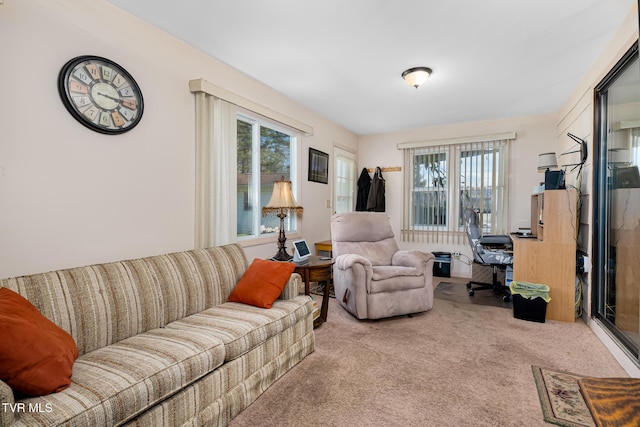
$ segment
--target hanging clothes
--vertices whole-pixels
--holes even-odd
[[[380,167],[376,167],[375,173],[371,183],[371,187],[369,193],[367,201],[367,211],[384,212],[385,210],[385,181],[382,176],[382,172]]]
[[[359,178],[357,182],[357,190],[356,211],[366,211],[367,207],[367,202],[372,180],[368,173],[367,169],[363,168]]]

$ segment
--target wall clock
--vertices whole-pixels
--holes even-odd
[[[61,69],[58,80],[58,90],[63,103],[72,116],[85,126],[95,131],[107,134],[119,134],[129,131],[139,123],[143,113],[143,98],[140,88],[132,76],[123,68],[111,60],[96,56],[79,56],[67,62]]]

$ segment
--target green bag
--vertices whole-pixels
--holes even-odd
[[[549,295],[550,288],[547,285],[516,281],[512,281],[509,287],[512,295],[518,294],[525,298],[529,299],[533,299],[538,297],[544,299],[548,303],[551,299]]]

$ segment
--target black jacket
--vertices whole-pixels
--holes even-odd
[[[384,212],[385,210],[385,181],[382,175],[381,167],[377,167],[372,181],[371,186],[368,197],[367,204],[367,211]]]
[[[367,207],[367,202],[372,180],[369,175],[366,168],[363,168],[359,178],[357,182],[358,189],[357,190],[356,211],[365,211]]]

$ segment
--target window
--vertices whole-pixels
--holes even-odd
[[[481,226],[484,233],[499,234],[506,234],[507,220],[506,210],[507,200],[506,195],[508,176],[506,172],[508,160],[506,156],[506,141],[492,141],[465,146],[459,148],[459,172],[458,177],[459,197],[458,226],[463,230],[464,224],[463,212],[467,208],[472,208],[478,212]]]
[[[416,151],[412,156],[413,185],[411,187],[411,197],[410,206],[412,213],[411,219],[413,227],[425,230],[446,227],[448,199],[447,182],[448,150],[439,146]]]
[[[501,139],[478,142],[467,142],[433,145],[407,144],[406,148],[401,145],[405,152],[405,184],[409,191],[405,192],[403,223],[403,240],[408,241],[419,241],[461,243],[464,237],[464,228],[463,211],[469,207],[479,212],[484,231],[493,234],[502,234],[506,232],[507,224],[507,191],[508,139]],[[512,138],[516,134],[506,134]]]
[[[269,215],[262,217],[261,208],[268,203],[273,190],[273,182],[283,178],[292,181],[292,188],[295,195],[297,186],[296,161],[296,134],[292,131],[273,124],[263,119],[239,113],[237,121],[237,235],[239,239],[256,238],[279,233],[280,221],[278,217]],[[297,222],[295,215],[289,215],[285,220],[285,232],[296,231]]]
[[[203,79],[189,80],[190,91],[194,94],[196,111],[195,122],[195,248],[203,248],[231,243],[238,241],[238,217],[251,216],[247,228],[242,227],[242,233],[250,232],[252,236],[259,236],[261,221],[259,217],[260,197],[251,193],[250,188],[258,188],[266,183],[260,182],[261,176],[251,175],[260,172],[260,126],[289,136],[288,168],[295,190],[297,149],[300,134],[314,135],[313,127],[219,87]],[[237,162],[238,152],[238,119],[251,126],[241,126],[243,148],[240,153],[241,161]],[[244,167],[243,172],[246,176],[236,177],[239,162]],[[238,207],[242,207],[243,215],[238,214]],[[240,182],[240,193],[238,193],[238,182]]]
[[[355,175],[355,154],[336,147],[334,150],[335,165],[334,170],[334,210],[336,213],[353,211],[354,207]]]

